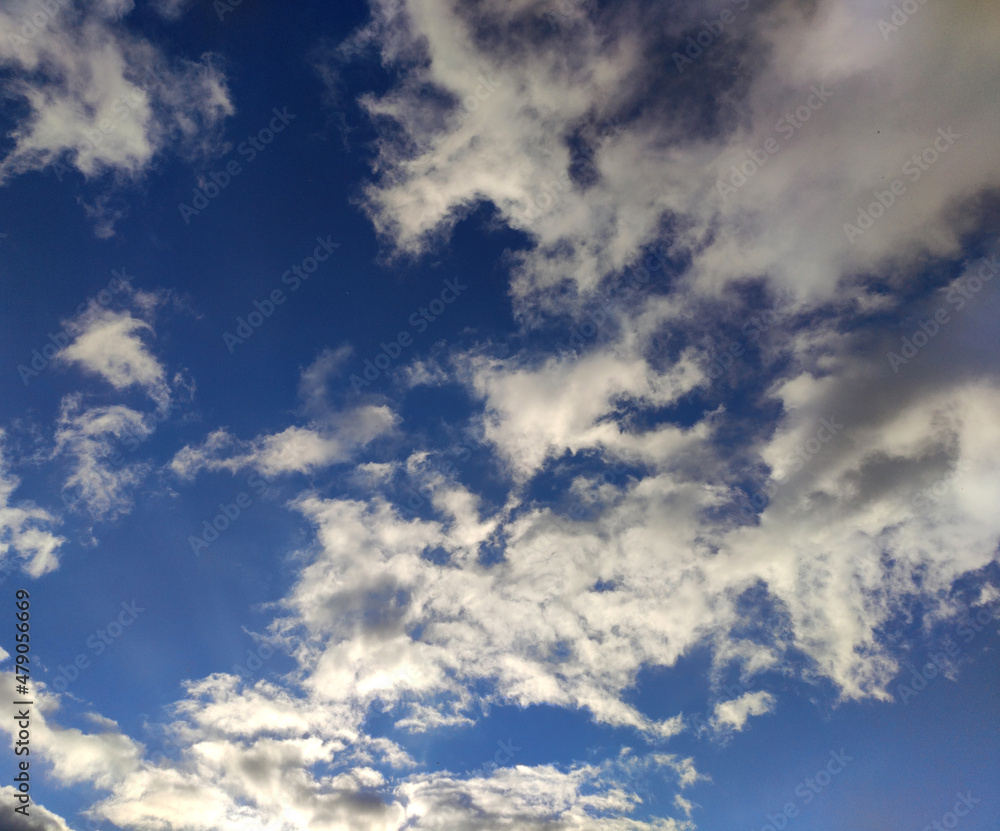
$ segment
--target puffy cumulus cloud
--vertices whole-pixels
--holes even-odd
[[[150,351],[142,335],[151,336],[154,332],[153,325],[140,317],[134,317],[130,310],[88,309],[80,319],[69,321],[70,330],[78,333],[74,339],[56,355],[56,360],[68,364],[77,364],[87,371],[103,378],[118,391],[138,387],[162,409],[170,406],[170,390],[164,367]],[[151,298],[140,292],[133,299],[139,305]]]
[[[536,245],[522,256],[513,287],[524,315],[538,310],[527,301],[564,306],[566,286],[588,292],[662,238],[691,259],[688,277],[701,290],[716,292],[728,281],[763,276],[805,298],[828,298],[860,274],[894,268],[902,279],[927,255],[954,256],[961,236],[977,226],[977,198],[1000,186],[997,101],[989,93],[1000,62],[990,37],[1000,11],[969,0],[947,8],[927,4],[895,33],[879,29],[892,13],[891,5],[850,2],[740,4],[707,45],[691,47],[715,5],[666,2],[580,9],[551,26],[544,22],[547,4],[430,2],[375,3],[370,39],[356,35],[351,43],[378,43],[384,63],[407,68],[389,92],[360,99],[375,124],[390,124],[379,146],[378,179],[367,190],[368,211],[389,244],[405,252],[422,252],[479,202],[491,202],[508,224],[530,234]],[[855,235],[844,228],[879,198],[874,225]],[[358,49],[331,49],[323,65],[329,75]]]
[[[750,716],[764,715],[772,711],[775,704],[775,699],[771,694],[761,691],[747,693],[736,699],[717,703],[713,708],[712,719],[713,727],[741,731]]]
[[[0,429],[0,562],[5,573],[14,567],[13,557],[23,561],[22,568],[33,577],[38,577],[58,567],[57,549],[65,542],[64,538],[54,535],[50,529],[58,519],[48,512],[30,503],[11,504],[11,498],[19,483],[19,479],[9,473],[4,458],[3,449],[4,431]]]
[[[86,4],[63,0],[42,5],[26,0],[13,0],[0,11],[0,65],[7,69],[7,95],[23,104],[25,111],[12,133],[13,145],[0,161],[0,182],[18,174],[59,164],[73,168],[89,179],[109,171],[122,178],[135,178],[148,169],[158,154],[173,145],[195,149],[212,144],[222,119],[234,111],[223,75],[208,55],[199,62],[169,58],[150,42],[128,31],[121,21],[134,7],[130,0]]]
[[[31,803],[29,816],[16,812],[18,791],[10,786],[2,786],[0,790],[0,824],[9,831],[73,831],[63,818],[50,811],[37,802]]]
[[[148,464],[128,461],[128,455],[152,434],[155,428],[151,417],[123,405],[84,408],[82,396],[78,394],[64,397],[55,435],[54,455],[65,454],[73,458],[73,466],[64,483],[64,503],[75,506],[80,501],[96,520],[113,519],[129,511],[133,504],[132,493],[151,470]]]

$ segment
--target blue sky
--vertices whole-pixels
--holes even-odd
[[[14,705],[4,705],[0,827],[14,831],[293,831],[538,828],[594,831],[995,829],[1000,810],[998,725],[1000,277],[997,10],[977,3],[675,2],[377,0],[373,3],[11,0],[0,11],[0,552],[4,694],[15,700],[15,591],[31,596],[31,810],[17,813]]]

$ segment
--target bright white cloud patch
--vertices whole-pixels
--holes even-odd
[[[19,484],[19,479],[8,472],[3,454],[4,431],[0,430],[0,560],[6,572],[17,566],[15,558],[23,560],[21,566],[31,577],[38,577],[56,568],[58,564],[57,550],[66,540],[57,536],[49,530],[58,520],[49,512],[29,503],[12,504],[12,496]]]
[[[143,335],[149,338],[153,333],[153,327],[147,322],[134,316],[128,311],[99,310],[93,313],[85,313],[86,317],[81,323],[82,332],[58,354],[57,359],[65,363],[78,364],[88,371],[102,377],[116,389],[121,391],[137,386],[162,408],[169,405],[170,395],[164,368],[150,352]]]
[[[152,43],[128,31],[118,22],[134,9],[131,0],[85,3],[62,0],[43,5],[27,0],[13,0],[0,11],[0,64],[11,73],[7,93],[29,112],[13,132],[14,144],[0,160],[0,182],[25,172],[61,165],[60,172],[73,168],[89,179],[106,172],[132,180],[145,172],[161,152],[174,145],[192,148],[211,145],[221,119],[234,112],[224,78],[208,55],[200,61],[170,59]],[[100,208],[95,213],[107,236],[114,217]]]
[[[738,731],[742,730],[749,717],[763,715],[772,711],[776,700],[771,694],[764,692],[757,692],[753,693],[747,693],[737,699],[718,703],[714,709],[712,722],[718,727],[729,728]]]

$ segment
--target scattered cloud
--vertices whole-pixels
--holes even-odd
[[[58,523],[58,519],[47,511],[27,502],[16,505],[11,503],[11,496],[20,483],[19,479],[8,472],[3,453],[4,431],[0,429],[0,559],[5,565],[8,559],[16,557],[24,561],[22,567],[31,577],[38,577],[58,567],[57,549],[67,540],[52,533],[49,529]]]
[[[0,11],[0,65],[7,70],[7,95],[28,111],[11,134],[14,143],[0,160],[0,183],[29,171],[56,168],[59,173],[73,168],[89,180],[108,172],[122,182],[134,180],[149,170],[157,156],[169,148],[200,152],[215,142],[221,121],[234,111],[223,74],[210,54],[197,61],[167,57],[158,47],[122,26],[120,21],[134,9],[131,0],[90,3],[55,2],[42,9],[30,0],[13,0]],[[117,209],[104,210],[104,195],[89,210],[101,236],[111,235]],[[178,2],[161,3],[160,10],[180,10]]]

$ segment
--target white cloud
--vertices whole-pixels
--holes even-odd
[[[157,155],[172,146],[202,149],[214,142],[221,119],[234,112],[222,74],[207,55],[199,62],[169,58],[148,41],[129,32],[120,21],[134,8],[131,0],[81,4],[60,0],[44,7],[27,0],[11,0],[0,12],[0,63],[11,75],[7,85],[9,94],[27,106],[28,113],[12,133],[14,145],[0,161],[0,183],[16,175],[57,165],[74,168],[89,179],[109,171],[124,180],[134,179],[147,171]],[[97,202],[98,225],[107,236],[115,213],[103,211]]]
[[[101,309],[87,312],[77,321],[73,321],[74,330],[82,330],[71,343],[58,353],[57,360],[81,365],[86,370],[102,377],[119,391],[138,386],[162,409],[170,405],[170,392],[163,366],[150,352],[141,334],[151,335],[154,329],[147,321],[133,317],[130,312]]]
[[[18,792],[15,788],[5,784],[0,789],[0,824],[7,831],[73,831],[63,818],[48,810],[41,804],[34,802],[30,803],[28,816],[14,811],[20,804],[17,800]]]
[[[347,461],[361,448],[376,438],[393,430],[397,422],[395,414],[385,406],[363,406],[334,418],[321,426],[300,427],[291,426],[275,434],[259,436],[249,441],[238,440],[224,429],[213,431],[199,447],[187,446],[178,452],[170,464],[171,469],[180,477],[191,478],[202,470],[226,470],[233,472],[250,467],[267,476],[296,472],[307,473]]]
[[[130,454],[154,432],[154,426],[149,416],[122,405],[116,405],[83,409],[81,395],[71,395],[63,399],[56,435],[55,455],[66,454],[74,459],[73,467],[64,484],[73,502],[80,500],[96,520],[113,519],[131,510],[133,492],[149,472],[150,465],[130,460]]]
[[[174,474],[190,479],[202,470],[226,470],[233,472],[250,467],[267,476],[296,472],[309,473],[353,459],[358,451],[380,437],[392,433],[397,427],[399,417],[386,405],[364,405],[337,410],[329,402],[329,377],[342,368],[351,351],[347,346],[335,350],[325,349],[310,366],[302,370],[298,389],[302,413],[310,418],[307,426],[290,426],[276,433],[258,436],[251,440],[239,440],[224,428],[213,431],[200,446],[186,446],[176,454],[170,464]]]
[[[689,276],[701,289],[716,292],[727,281],[763,276],[803,297],[829,297],[858,274],[883,266],[908,274],[927,255],[956,255],[959,236],[975,225],[975,198],[1000,184],[997,102],[987,93],[1000,61],[986,34],[1000,12],[969,0],[951,8],[927,5],[887,42],[878,29],[879,12],[866,3],[823,2],[807,10],[790,2],[748,10],[740,23],[741,40],[712,44],[693,66],[676,68],[671,52],[685,47],[684,34],[710,10],[667,2],[624,9],[612,20],[602,15],[578,15],[545,37],[526,37],[546,8],[535,4],[482,3],[472,12],[449,0],[403,4],[404,13],[389,15],[390,3],[375,6],[383,61],[406,67],[402,82],[383,95],[361,99],[374,121],[393,121],[400,137],[380,142],[379,178],[366,192],[371,219],[390,244],[408,252],[425,250],[480,201],[492,201],[507,223],[532,235],[538,246],[523,255],[513,287],[518,311],[534,315],[539,304],[565,307],[565,287],[593,291],[605,276],[627,266],[670,225],[670,247],[693,257]],[[851,242],[842,229],[896,177],[909,188],[872,230]],[[771,137],[779,150],[725,200],[716,185]],[[938,139],[938,128],[962,135],[916,182],[902,166]],[[357,52],[331,52],[326,72]],[[922,107],[902,107],[897,102],[919,99]],[[427,90],[443,93],[434,104]],[[805,122],[793,114],[805,106]]]
[[[775,704],[775,696],[763,691],[747,693],[734,700],[720,702],[713,708],[712,723],[716,728],[731,729],[741,731],[749,717],[763,715],[773,711]]]
[[[19,480],[7,471],[3,456],[4,431],[0,429],[0,560],[6,567],[8,559],[17,557],[24,561],[23,568],[31,577],[38,577],[58,567],[57,549],[67,540],[54,534],[49,530],[58,520],[48,512],[30,503],[11,505],[11,497],[19,484]]]
[[[174,21],[179,20],[193,3],[193,0],[154,0],[153,6],[157,13],[167,20]]]

